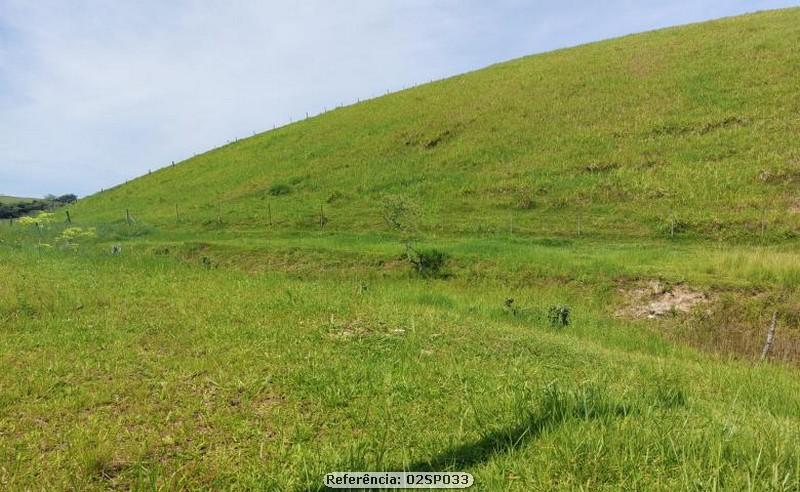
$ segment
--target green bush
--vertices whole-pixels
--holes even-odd
[[[449,255],[442,251],[435,249],[417,249],[409,248],[406,256],[408,260],[412,265],[416,273],[425,278],[429,278],[442,277],[446,275],[445,270],[446,265],[449,259]]]

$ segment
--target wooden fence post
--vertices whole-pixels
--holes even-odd
[[[760,360],[763,362],[767,357],[771,349],[774,342],[774,338],[777,322],[777,310],[773,314],[770,326],[767,335],[766,341],[764,346],[762,352]]]
[[[67,209],[67,211],[65,211],[67,219],[67,223],[70,224],[72,224],[71,215],[70,217],[70,213]]]

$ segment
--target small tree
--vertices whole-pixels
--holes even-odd
[[[388,195],[383,198],[381,205],[382,216],[387,225],[400,236],[400,241],[405,247],[404,257],[419,275],[427,278],[441,276],[449,256],[445,253],[436,249],[420,249],[415,246],[416,237],[418,232],[418,222],[422,215],[420,208],[411,200],[406,197],[398,195]]]
[[[382,217],[389,227],[401,236],[401,241],[408,243],[412,242],[417,231],[419,218],[421,217],[421,212],[418,206],[414,202],[407,198],[399,195],[387,195],[382,199],[381,208]]]

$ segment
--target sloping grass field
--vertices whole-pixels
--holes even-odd
[[[184,230],[192,232],[215,225],[220,215],[228,226],[263,234],[315,228],[321,207],[329,219],[326,229],[342,231],[384,230],[379,203],[386,194],[403,194],[414,198],[425,212],[421,225],[427,232],[470,235],[509,230],[513,220],[516,232],[550,236],[574,235],[579,231],[607,237],[661,238],[671,233],[716,240],[792,239],[800,229],[796,188],[800,174],[800,96],[796,81],[800,66],[800,9],[790,9],[653,32],[525,58],[343,108],[231,144],[83,200],[72,209],[77,221],[122,222],[126,210],[146,223],[173,228],[177,211]]]
[[[9,489],[42,488],[227,489],[318,490],[324,473],[334,470],[466,470],[475,474],[479,490],[623,489],[636,490],[714,489],[794,490],[800,482],[799,424],[800,384],[795,369],[707,355],[668,341],[650,327],[617,319],[607,307],[616,301],[616,291],[597,269],[586,279],[520,275],[513,280],[469,277],[429,280],[353,263],[347,271],[331,265],[255,273],[182,261],[134,242],[120,258],[88,251],[70,255],[48,250],[4,252],[0,304],[4,328],[0,456],[3,485]],[[554,328],[546,318],[548,306],[569,303],[572,321],[568,327]],[[515,315],[503,309],[509,295],[520,307]],[[348,258],[330,251],[326,261],[348,263]],[[556,247],[538,247],[543,256]]]
[[[794,8],[654,32],[526,58],[351,106],[243,140],[81,200],[63,213],[38,225],[0,224],[0,488],[10,490],[323,490],[322,477],[332,471],[454,470],[475,474],[475,490],[800,490],[800,262],[796,186],[800,170],[800,10]],[[665,287],[652,295],[689,290],[703,300],[686,311],[674,308],[652,318],[630,315],[635,293],[654,282]],[[431,275],[420,275],[406,256],[407,246],[446,253],[446,264]],[[772,313],[779,313],[775,342],[764,361],[759,360]]]

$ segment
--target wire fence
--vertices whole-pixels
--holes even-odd
[[[608,214],[578,213],[570,215],[536,214],[520,211],[506,214],[480,215],[459,213],[434,215],[420,221],[414,227],[422,233],[436,233],[488,235],[502,235],[512,237],[527,237],[534,236],[599,238],[630,237],[678,239],[684,237],[717,238],[792,239],[797,235],[790,224],[771,223],[766,216],[749,221],[721,226],[716,221],[710,232],[672,212],[652,217],[644,221],[626,221],[623,216],[610,220]],[[119,209],[118,219],[108,218],[101,220],[91,218],[83,220],[78,210],[69,208],[55,211],[57,218],[55,225],[111,226],[115,225],[156,227],[168,230],[192,227],[203,229],[225,229],[229,227],[233,230],[257,229],[292,230],[333,229],[338,231],[361,232],[366,230],[392,232],[378,208],[355,212],[334,207],[323,201],[317,205],[307,202],[299,207],[295,204],[281,209],[271,202],[262,207],[244,208],[239,206],[228,212],[224,203],[208,204],[201,210],[196,207],[182,207],[178,202],[159,211],[151,209],[141,215],[133,208]],[[23,227],[18,218],[0,219],[0,223],[4,228]]]

